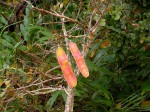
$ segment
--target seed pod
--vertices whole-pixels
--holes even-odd
[[[84,77],[87,78],[89,75],[88,67],[87,67],[85,62],[76,44],[77,43],[70,42],[69,45],[70,50],[76,62],[77,66]]]
[[[77,85],[77,81],[75,76],[70,65],[68,61],[68,59],[66,55],[64,50],[60,47],[58,47],[56,51],[56,54],[58,62],[60,66],[65,79],[66,79],[67,83],[72,87],[75,87]]]

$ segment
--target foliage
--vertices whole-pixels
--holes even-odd
[[[1,0],[4,2],[0,2],[0,81],[0,111],[28,111],[26,112],[35,111],[43,112],[46,111],[56,111],[60,112],[64,111],[67,94],[64,88],[66,86],[66,82],[63,77],[57,61],[55,52],[58,45],[62,46],[70,57],[73,68],[76,70],[75,61],[69,54],[70,54],[67,48],[66,40],[62,27],[64,22],[68,37],[68,39],[76,43],[81,51],[88,51],[85,60],[90,72],[90,76],[86,79],[81,75],[78,76],[78,84],[76,90],[74,102],[74,112],[133,112],[150,111],[150,62],[149,64],[150,56],[150,1],[148,0],[99,0],[70,0],[72,1],[64,0],[57,0],[59,1],[51,0],[40,0],[30,1],[36,7],[50,11],[56,15],[65,10],[65,17],[73,18],[75,21],[68,20],[62,21],[62,19],[54,15],[34,9],[32,9],[31,4],[17,0],[11,2],[8,0]],[[95,38],[90,38],[89,32],[85,33],[87,28],[91,30],[100,19],[100,23],[92,36]],[[21,6],[19,11],[12,5]],[[95,7],[99,8],[94,14]],[[86,44],[89,48],[89,50],[86,49]],[[93,17],[92,21],[91,18],[92,13]],[[92,25],[89,25],[90,20]],[[78,24],[79,22],[83,25]]]
[[[149,12],[142,13],[145,9],[145,7],[141,8],[140,4],[131,4],[131,2],[121,4],[118,2],[109,6],[109,11],[105,18],[106,26],[101,28],[94,40],[93,40],[95,44],[91,45],[91,49],[89,52],[89,57],[91,59],[86,61],[89,63],[90,75],[88,82],[81,78],[79,82],[81,82],[78,87],[78,91],[77,100],[76,104],[77,104],[75,109],[85,111],[94,111],[96,112],[100,110],[113,112],[116,111],[148,111],[150,107],[143,106],[142,104],[145,100],[149,100],[149,74],[150,74],[149,61],[150,50],[145,46],[149,46],[149,40],[150,42],[149,33],[149,29],[146,25],[142,28],[143,25],[139,23],[149,20],[148,19]],[[104,43],[110,46],[103,45],[103,41]],[[105,43],[108,39],[110,42]],[[100,46],[99,42],[102,43]]]

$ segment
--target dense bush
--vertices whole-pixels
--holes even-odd
[[[62,75],[62,73],[57,61],[55,51],[58,46],[62,46],[65,50],[69,57],[69,60],[75,73],[78,74],[79,72],[76,66],[75,61],[68,49],[68,41],[76,42],[82,54],[85,58],[86,63],[89,69],[90,73],[89,77],[86,79],[81,75],[77,76],[78,83],[75,91],[74,104],[74,112],[133,112],[150,111],[150,29],[150,0],[77,0],[57,0],[32,0],[28,1],[12,0],[2,0],[0,3],[0,111],[12,112],[16,111],[20,112],[24,111],[29,112],[43,112],[48,111],[53,112],[61,112],[65,110],[66,99],[68,96],[66,88],[67,84]],[[35,7],[31,7],[32,3]]]

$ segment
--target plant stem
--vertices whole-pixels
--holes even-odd
[[[71,88],[68,84],[67,91],[67,97],[65,107],[65,111],[63,112],[73,112],[74,102],[74,100],[75,88]]]

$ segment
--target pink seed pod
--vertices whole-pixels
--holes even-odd
[[[86,78],[89,76],[89,71],[87,66],[78,48],[76,44],[77,43],[70,42],[69,44],[69,48],[76,62],[77,66],[79,69],[82,75]]]
[[[67,83],[72,87],[75,87],[77,85],[77,81],[75,76],[70,65],[68,61],[68,59],[66,55],[64,50],[60,47],[59,46],[56,50],[56,55],[58,62],[60,66],[65,79],[66,79]]]

